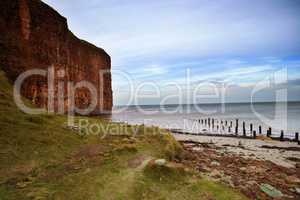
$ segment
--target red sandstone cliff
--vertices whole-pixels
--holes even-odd
[[[88,81],[96,87],[99,96],[98,99],[103,99],[103,103],[98,101],[97,106],[92,114],[97,114],[103,111],[111,111],[112,107],[111,73],[110,75],[111,62],[110,57],[105,51],[77,38],[68,30],[67,20],[49,6],[39,0],[1,0],[0,3],[0,66],[6,73],[10,80],[14,81],[23,72],[29,69],[46,69],[52,65],[55,70],[54,99],[55,111],[58,111],[58,82],[66,83],[63,87],[66,94],[67,94],[67,82],[71,81],[75,83],[83,80]],[[38,106],[46,108],[48,103],[48,89],[47,78],[39,76],[35,76],[26,80],[21,89],[23,95],[31,100]],[[75,96],[75,103],[79,108],[83,108],[87,107],[91,100],[91,94],[82,88],[76,91]],[[103,82],[99,75],[99,70],[109,70],[104,76]],[[63,97],[65,113],[68,107],[67,95]],[[66,72],[59,77],[56,75],[63,70]],[[103,93],[101,87],[105,88]]]

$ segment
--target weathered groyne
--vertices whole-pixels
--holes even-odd
[[[0,28],[1,32],[0,37],[0,66],[4,70],[11,81],[15,81],[20,74],[31,69],[41,69],[46,70],[52,65],[54,69],[53,99],[54,105],[54,110],[58,111],[59,107],[58,102],[58,84],[63,85],[64,94],[68,93],[67,83],[71,81],[75,84],[81,81],[88,81],[96,88],[97,94],[97,105],[91,114],[98,114],[107,111],[111,111],[112,105],[111,72],[111,60],[109,55],[102,49],[79,39],[68,29],[67,20],[53,9],[39,0],[0,0]],[[47,77],[36,75],[29,78],[22,84],[21,93],[35,104],[41,107],[47,108],[49,98],[48,97],[49,90]],[[77,88],[75,95],[75,103],[78,108],[86,108],[91,102],[92,95],[85,88]],[[63,103],[64,113],[68,110],[69,105],[67,95],[63,95]],[[105,72],[103,78],[98,74],[101,70]]]
[[[243,120],[241,124],[239,119],[232,120],[226,119],[204,118],[199,119],[194,119],[192,120],[199,124],[202,129],[200,132],[192,132],[179,129],[172,129],[168,131],[176,134],[197,135],[205,136],[222,137],[229,137],[249,139],[255,139],[259,136],[265,135],[265,136],[270,138],[274,140],[285,141],[290,141],[297,142],[300,146],[299,133],[298,131],[293,134],[285,134],[284,130],[281,130],[279,134],[272,134],[272,127],[269,127],[266,131],[266,133],[263,133],[262,125],[257,126],[259,127],[254,127],[253,123],[247,123]]]

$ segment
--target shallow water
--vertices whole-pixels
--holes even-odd
[[[115,107],[114,112],[112,116],[112,120],[118,122],[126,122],[130,124],[141,124],[158,126],[162,128],[175,129],[181,129],[188,132],[198,133],[206,129],[210,132],[218,132],[227,133],[230,122],[231,120],[233,125],[232,132],[236,124],[236,119],[239,119],[239,133],[242,133],[242,124],[245,120],[247,133],[250,134],[250,123],[254,124],[252,129],[258,131],[258,126],[262,126],[262,131],[265,135],[267,128],[272,127],[272,135],[278,135],[282,129],[285,133],[285,137],[293,138],[296,132],[300,132],[300,102],[290,102],[288,103],[241,103],[219,104],[180,105],[168,105],[162,106],[156,105],[121,107]],[[205,119],[207,118],[212,118],[216,119],[215,123],[215,127],[213,130],[203,124],[199,123],[199,119]],[[227,121],[228,125],[226,127],[224,122]],[[221,130],[216,129],[218,124]],[[224,131],[221,129],[224,124]],[[223,125],[219,122],[224,121]]]

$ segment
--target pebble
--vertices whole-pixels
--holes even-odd
[[[247,185],[252,185],[250,186],[257,185],[257,182],[255,181],[249,181],[248,180]]]
[[[159,166],[165,166],[167,162],[165,159],[157,159],[156,161],[155,159],[155,164]]]
[[[211,166],[220,166],[220,163],[216,161],[212,161],[214,162],[211,162]]]
[[[16,184],[17,188],[22,189],[26,187],[27,187],[28,183],[24,182],[21,182]]]
[[[241,166],[240,171],[244,172],[248,170],[247,169],[246,167],[242,167]]]
[[[201,166],[200,165],[199,170],[204,172],[208,172],[212,171],[212,169],[206,166]]]
[[[211,177],[216,178],[220,178],[221,177],[221,173],[217,170],[213,170],[210,175]]]
[[[286,182],[293,184],[300,184],[300,179],[295,176],[287,176],[286,178]]]

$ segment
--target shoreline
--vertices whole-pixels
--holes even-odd
[[[288,142],[282,142],[273,140],[269,138],[259,139],[242,138],[226,137],[217,137],[197,135],[187,135],[172,133],[176,140],[183,142],[191,142],[189,141],[216,145],[221,153],[235,154],[245,158],[251,158],[261,160],[270,161],[278,165],[285,167],[291,168],[295,168],[297,163],[296,160],[300,160],[300,147],[296,143]]]
[[[184,135],[199,136],[217,137],[226,138],[232,138],[243,139],[247,139],[254,140],[260,137],[267,137],[267,136],[263,134],[256,134],[255,137],[252,135],[245,135],[229,133],[211,133],[206,130],[202,132],[197,132],[199,133],[185,131],[181,129],[168,129],[171,133]],[[268,138],[269,138],[274,141],[287,142],[294,142],[296,145],[297,141],[299,146],[300,145],[300,141],[298,141],[294,138],[295,139],[289,138],[281,138],[280,136],[276,137],[272,136],[268,136]]]
[[[175,139],[181,143],[186,153],[186,158],[181,162],[196,170],[204,177],[210,180],[224,184],[241,192],[251,199],[300,199],[300,147],[290,142],[280,142],[265,138],[268,140],[260,140],[233,138],[229,138],[202,136],[181,135],[172,133]]]

